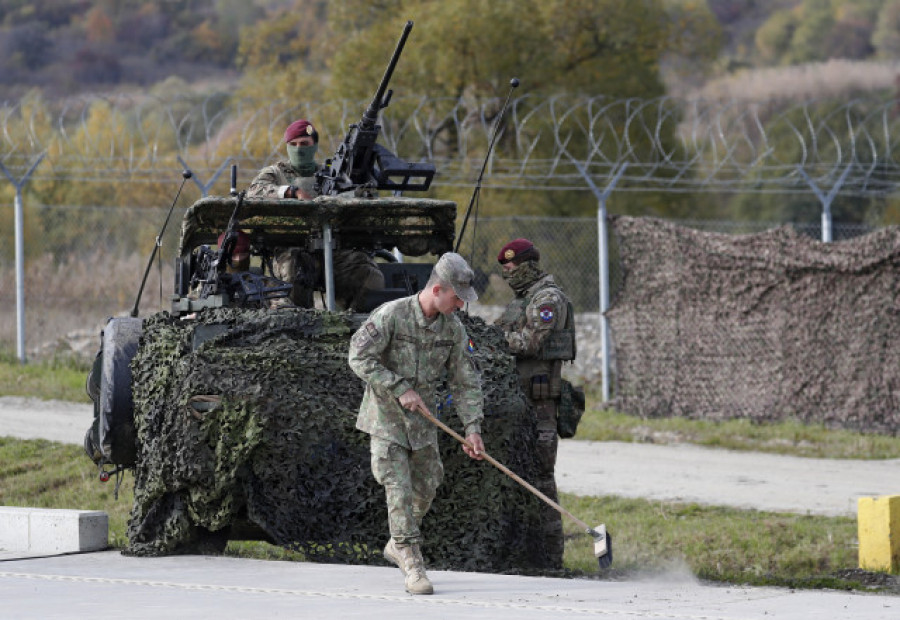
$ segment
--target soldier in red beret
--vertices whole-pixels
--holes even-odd
[[[558,443],[557,411],[562,385],[561,373],[562,363],[575,358],[574,319],[571,304],[552,276],[542,271],[539,265],[540,253],[531,241],[520,237],[504,245],[497,257],[504,278],[516,295],[495,324],[503,329],[511,351],[516,357],[517,370],[523,390],[533,407],[537,418],[537,473],[534,485],[553,500],[557,501],[557,490],[554,473]],[[548,506],[542,505],[546,551],[549,557],[557,566],[561,567],[564,544],[560,514]]]
[[[248,188],[247,197],[284,198],[310,199],[315,197],[315,174],[318,167],[315,158],[318,146],[319,134],[313,125],[305,119],[298,119],[291,123],[284,132],[284,138],[288,159],[263,168]]]
[[[235,242],[232,248],[229,263],[226,269],[231,272],[237,272],[248,271],[250,267],[251,246],[249,234],[241,230],[238,230]],[[226,233],[222,232],[218,238],[218,245],[220,248],[225,240]]]
[[[319,167],[315,159],[320,135],[307,119],[297,119],[285,129],[284,138],[288,159],[262,168],[247,190],[247,198],[262,198],[310,200],[318,196],[315,175]],[[365,252],[351,249],[338,249],[333,252],[335,299],[343,309],[360,309],[367,292],[384,288],[384,276],[371,256]],[[324,262],[320,253],[314,253],[301,248],[276,248],[273,266],[275,276],[293,285],[290,296],[291,302],[300,307],[313,307],[313,294],[315,290],[324,290]]]

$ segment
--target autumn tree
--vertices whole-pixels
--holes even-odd
[[[245,73],[241,91],[285,102],[349,100],[363,102],[371,100],[406,20],[416,24],[390,84],[395,93],[388,115],[401,124],[421,95],[433,101],[463,102],[474,107],[499,100],[506,94],[512,76],[522,79],[521,94],[655,98],[665,93],[659,66],[665,56],[677,53],[702,63],[714,57],[721,39],[718,25],[703,2],[642,0],[625,3],[615,0],[346,0],[337,4],[314,0],[297,0],[288,10],[243,32],[239,54]],[[529,196],[528,206],[508,192],[491,203],[514,205],[518,212],[576,214],[594,208],[594,200],[557,191]],[[551,118],[534,118],[530,124],[535,135],[548,128]],[[456,141],[455,136],[445,134],[440,141],[451,150]],[[550,143],[534,152],[538,158],[554,146]],[[455,131],[454,127],[432,127],[426,132]],[[479,156],[478,144],[469,148],[469,156]],[[319,28],[312,16],[324,18],[325,28]],[[419,152],[403,152],[403,157],[418,158]],[[321,72],[325,80],[310,77]],[[570,145],[578,151],[577,138]],[[514,207],[498,206],[501,211]]]
[[[793,7],[774,11],[757,30],[755,41],[760,60],[766,64],[790,64],[822,61],[834,58],[867,59],[877,52],[884,57],[890,57],[886,51],[892,40],[897,38],[900,26],[893,16],[895,0],[802,0]]]
[[[242,29],[235,62],[243,72],[239,94],[244,98],[263,98],[267,100],[321,100],[326,79],[324,75],[329,46],[328,32],[324,29],[328,4],[326,0],[297,0],[289,7],[283,8],[252,25]]]
[[[876,28],[872,36],[872,42],[877,51],[878,56],[885,59],[895,59],[900,58],[900,0],[886,0],[880,12]]]

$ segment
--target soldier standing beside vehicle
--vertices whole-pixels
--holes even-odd
[[[375,310],[350,341],[349,366],[367,384],[355,427],[370,435],[371,464],[374,477],[385,489],[391,538],[384,549],[384,556],[403,571],[407,591],[413,594],[433,594],[433,587],[426,574],[420,547],[422,520],[430,507],[443,475],[436,427],[417,411],[426,408],[425,402],[434,402],[437,387],[445,372],[469,446],[463,448],[470,457],[481,460],[484,450],[480,425],[483,418],[483,400],[479,375],[468,353],[466,330],[452,312],[478,297],[471,285],[473,272],[464,259],[456,253],[446,253],[441,257],[424,289],[415,295],[385,303]]]
[[[315,174],[318,168],[315,158],[318,148],[319,134],[311,123],[304,119],[298,119],[290,124],[285,131],[284,136],[288,157],[288,161],[280,161],[261,169],[248,188],[247,197],[256,198],[311,200],[318,195]],[[335,299],[345,309],[361,310],[367,291],[384,289],[384,277],[374,260],[367,252],[351,249],[338,249],[333,251]],[[273,266],[275,276],[294,285],[289,298],[296,306],[313,307],[313,290],[322,288],[324,267],[321,257],[302,248],[276,248]]]
[[[561,378],[562,362],[575,358],[574,326],[572,308],[567,297],[555,282],[553,276],[542,271],[539,265],[540,253],[531,241],[520,237],[503,246],[498,256],[504,278],[516,295],[495,324],[503,329],[511,352],[516,356],[517,370],[522,388],[532,405],[537,417],[537,475],[534,485],[554,501],[558,499],[554,473],[558,443],[558,432],[569,437],[575,430],[559,424],[558,407],[561,397],[565,395],[571,404],[570,384]],[[552,561],[561,567],[564,544],[561,515],[548,506],[542,505],[546,549]]]

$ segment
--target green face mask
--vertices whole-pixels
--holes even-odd
[[[511,272],[503,271],[501,273],[502,278],[506,281],[517,295],[523,294],[535,282],[544,275],[535,261],[528,260],[522,263]]]
[[[316,168],[315,157],[317,150],[317,144],[305,146],[293,146],[287,143],[286,147],[289,160],[294,168],[301,173],[302,176],[309,176],[313,174]]]

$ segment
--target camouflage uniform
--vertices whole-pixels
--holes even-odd
[[[434,402],[438,384],[446,374],[459,417],[465,427],[465,435],[481,432],[480,424],[483,417],[480,378],[468,353],[466,331],[455,316],[439,314],[435,319],[427,319],[416,295],[385,303],[377,309],[351,339],[349,361],[352,370],[367,384],[355,427],[371,435],[372,470],[377,481],[385,487],[391,536],[399,545],[418,545],[421,538],[420,525],[444,476],[437,441],[437,428],[422,415],[404,409],[397,399],[408,390],[413,389],[427,402]]]
[[[337,249],[332,252],[336,301],[344,308],[361,308],[366,292],[384,288],[384,277],[374,260],[367,252],[351,249]],[[298,248],[276,248],[273,264],[274,277],[294,284],[290,298],[296,306],[313,307],[313,291],[324,287],[324,264],[320,255]],[[315,176],[302,176],[288,161],[281,161],[260,170],[248,189],[247,197],[284,198],[284,187],[292,186],[309,195],[316,195]]]
[[[504,330],[511,352],[516,355],[518,372],[522,388],[532,404],[537,418],[537,476],[533,485],[556,502],[558,497],[554,474],[558,443],[557,428],[557,407],[560,390],[561,359],[544,359],[544,346],[552,332],[563,329],[567,323],[569,308],[568,299],[555,283],[552,275],[541,272],[535,262],[527,261],[518,266],[519,270],[531,270],[531,274],[516,291],[516,296],[495,324]],[[548,553],[561,566],[564,544],[560,514],[549,506],[542,505],[545,535]]]

